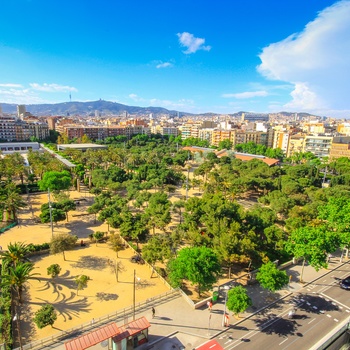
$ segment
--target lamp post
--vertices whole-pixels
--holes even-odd
[[[50,218],[51,232],[53,238],[53,228],[52,213],[52,206],[50,196],[50,190],[48,187],[48,202],[49,208]]]
[[[136,301],[136,280],[138,281],[141,279],[137,277],[136,276],[136,271],[134,268],[133,281],[133,320],[135,320]]]
[[[134,268],[133,283],[133,320],[135,320],[135,302],[136,286],[136,271]]]
[[[228,292],[228,291],[230,288],[229,286],[225,285],[224,288],[226,292],[225,295],[224,311],[223,313],[222,326],[223,328],[225,325],[226,309],[227,298]]]

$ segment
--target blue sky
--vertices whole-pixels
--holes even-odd
[[[257,112],[295,111],[342,118],[350,116],[349,96],[350,88],[349,70],[350,62],[350,0],[335,1],[321,0],[153,0],[146,1],[136,0],[69,0],[3,0],[1,6],[0,35],[0,103],[21,103],[26,104],[67,102],[71,93],[72,101],[90,101],[100,99],[138,106],[157,106],[193,113],[213,112],[225,114],[243,110]]]

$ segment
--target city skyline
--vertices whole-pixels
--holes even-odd
[[[301,112],[340,118],[350,117],[350,108],[346,99],[350,84],[346,78],[350,55],[350,0],[335,1],[323,0],[305,2],[301,0],[286,2],[249,0],[244,3],[225,1],[219,4],[206,1],[188,3],[184,1],[155,1],[144,3],[140,1],[99,3],[94,1],[87,3],[83,1],[51,3],[41,0],[13,0],[2,5],[2,20],[0,26],[0,103],[30,104],[63,102],[70,101],[90,101],[101,99],[133,106],[160,107],[193,113],[234,113],[241,110],[252,112],[270,113],[282,111]]]

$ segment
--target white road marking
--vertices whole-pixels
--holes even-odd
[[[334,318],[335,323],[336,322],[339,322],[339,320]]]
[[[309,322],[307,323],[310,324],[316,320],[315,318],[313,319]]]
[[[278,345],[281,345],[289,339],[287,338]]]
[[[350,309],[350,307],[342,303],[341,303],[338,301],[328,296],[327,297],[331,300],[333,300],[332,304],[336,306],[342,305],[340,306],[342,306],[347,309]],[[320,294],[324,295],[323,293]],[[335,304],[336,302],[337,304]],[[337,305],[338,303],[339,305]]]
[[[333,317],[331,315],[327,314],[326,316],[330,318]]]

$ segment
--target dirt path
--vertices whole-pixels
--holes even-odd
[[[151,271],[147,265],[140,265],[131,263],[130,258],[134,253],[130,248],[120,251],[118,261],[122,265],[123,271],[119,273],[118,283],[111,263],[116,261],[116,255],[105,242],[97,245],[91,244],[84,247],[78,247],[74,250],[66,252],[66,261],[63,261],[63,254],[38,256],[32,259],[35,264],[35,272],[40,273],[40,281],[33,280],[28,284],[24,294],[24,301],[21,313],[23,343],[50,336],[60,331],[71,328],[129,306],[133,304],[133,294],[134,270],[136,270],[136,303],[144,301],[153,296],[166,292],[170,289],[158,278],[150,278]],[[20,225],[9,230],[0,236],[0,244],[5,250],[9,242],[43,243],[51,240],[51,229],[49,224],[36,223],[35,217],[39,215],[41,204],[47,202],[47,194],[30,195],[31,208],[29,207],[19,213]],[[80,204],[75,212],[69,212],[69,223],[60,223],[54,227],[54,233],[68,232],[74,234],[86,242],[89,234],[98,231],[107,231],[107,225],[99,223],[94,224],[94,215],[76,216],[86,212],[86,208],[92,203],[93,197],[84,198],[84,194],[72,191],[69,198],[80,200]],[[58,318],[53,328],[49,327],[39,330],[32,321],[34,313],[45,303],[51,303],[58,312]],[[77,294],[75,278],[82,274],[88,275],[91,279],[86,288]],[[54,263],[58,263],[62,269],[61,273],[54,281],[47,274],[46,268]]]

